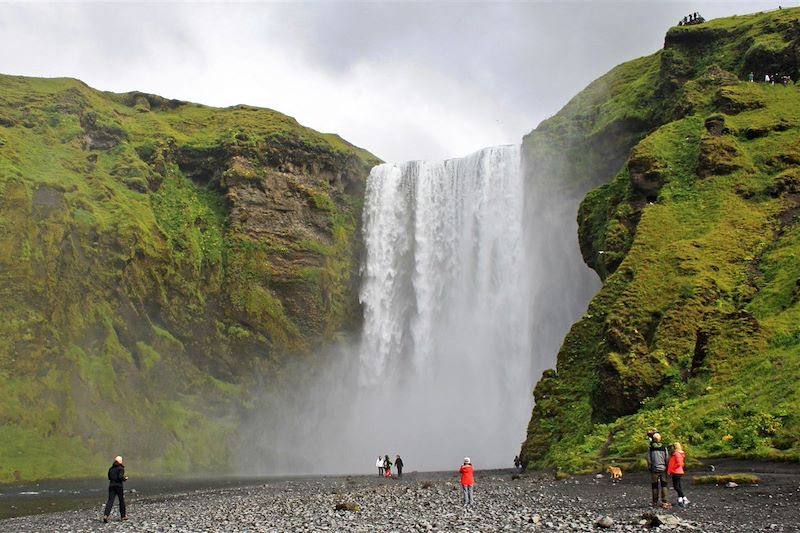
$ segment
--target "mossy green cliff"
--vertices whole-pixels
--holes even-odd
[[[604,282],[583,318],[569,332],[558,355],[556,369],[545,372],[534,392],[536,402],[522,452],[533,466],[553,465],[570,470],[593,470],[609,462],[641,466],[648,427],[657,427],[669,442],[684,442],[691,459],[728,455],[800,460],[800,139],[800,86],[746,82],[751,71],[757,81],[774,72],[798,80],[800,61],[800,9],[787,9],[669,29],[663,51],[619,66],[595,82],[524,139],[524,158],[545,166],[548,178],[582,194],[590,189],[577,213],[582,256]]]
[[[318,133],[275,111],[244,106],[217,109],[140,93],[104,94],[72,79],[38,79],[0,75],[0,391],[0,481],[92,475],[115,454],[136,453],[137,471],[225,470],[238,418],[234,405],[247,403],[248,388],[259,380],[267,380],[285,357],[298,357],[330,339],[336,330],[356,327],[360,316],[355,292],[361,204],[366,175],[377,159],[334,135]]]

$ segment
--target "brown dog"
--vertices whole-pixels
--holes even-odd
[[[608,466],[607,471],[607,472],[611,474],[612,478],[612,481],[617,481],[622,479],[623,475],[621,468],[612,466]]]

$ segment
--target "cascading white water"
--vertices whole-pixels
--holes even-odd
[[[364,310],[364,324],[360,341],[343,343],[317,355],[316,362],[306,368],[300,360],[287,375],[287,382],[299,384],[288,393],[266,391],[259,411],[240,436],[247,446],[238,453],[242,471],[250,474],[366,472],[372,469],[378,454],[402,454],[408,470],[438,470],[457,467],[467,454],[479,468],[509,466],[523,439],[531,411],[533,387],[544,369],[553,366],[561,341],[599,286],[596,276],[584,266],[578,250],[575,212],[585,191],[572,191],[537,171],[538,161],[526,160],[521,166],[519,146],[486,148],[464,158],[435,162],[420,161],[376,166],[368,178],[363,227],[365,248],[360,295]]]
[[[523,269],[523,190],[519,146],[491,147],[461,159],[381,165],[374,168],[368,178],[364,224],[366,251],[361,296],[364,307],[364,326],[359,356],[362,393],[368,395],[373,388],[392,392],[394,411],[402,412],[408,427],[423,429],[425,441],[452,442],[448,458],[422,454],[433,465],[456,460],[460,452],[481,456],[485,466],[507,465],[518,447],[531,411],[530,394],[534,383],[530,329],[530,294],[527,274]],[[378,430],[394,450],[405,439],[401,430]]]

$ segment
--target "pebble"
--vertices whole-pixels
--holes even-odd
[[[614,525],[614,521],[611,517],[606,515],[598,518],[595,522],[595,525],[601,528],[610,528]]]
[[[775,500],[749,497],[747,491],[769,489],[744,487],[734,492],[711,486],[694,487],[690,495],[694,504],[686,509],[653,512],[649,507],[649,479],[633,473],[616,485],[607,480],[594,484],[594,476],[584,476],[588,483],[566,483],[528,474],[513,482],[508,476],[484,475],[476,472],[475,505],[463,508],[457,476],[446,473],[409,475],[400,480],[385,480],[367,476],[312,478],[262,483],[257,486],[207,490],[149,499],[130,492],[128,502],[130,521],[105,525],[100,522],[102,502],[92,509],[47,514],[0,520],[0,531],[23,533],[47,531],[57,533],[111,532],[176,533],[262,533],[285,532],[302,533],[324,531],[364,533],[433,531],[444,532],[508,531],[537,532],[588,532],[601,528],[605,531],[621,532],[642,531],[645,524],[654,525],[657,518],[659,531],[702,531],[706,533],[734,533],[755,531],[770,523],[772,531],[792,531],[790,524],[797,524],[797,505],[782,505],[797,500],[797,488],[794,484],[784,492],[774,490]]]

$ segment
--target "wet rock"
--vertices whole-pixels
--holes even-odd
[[[602,528],[611,528],[614,524],[614,520],[610,517],[606,515],[598,518],[595,522],[595,526]]]
[[[351,502],[340,502],[335,505],[334,509],[337,511],[342,511],[359,512],[361,509],[359,505],[355,503]]]
[[[682,520],[678,517],[674,515],[663,513],[648,513],[643,516],[646,526],[652,527],[656,527],[664,525],[669,526],[676,526],[682,524]]]

